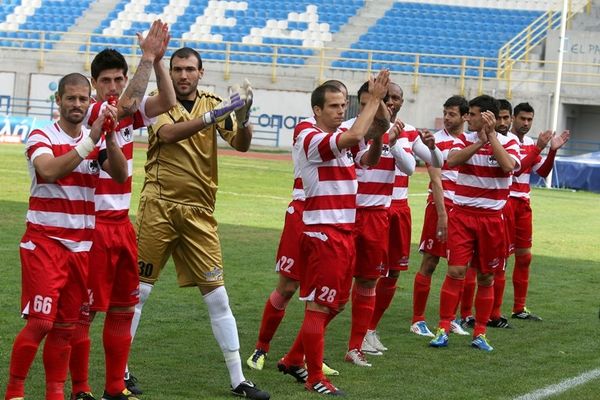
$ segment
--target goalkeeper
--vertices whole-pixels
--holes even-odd
[[[217,161],[217,133],[236,150],[244,152],[249,149],[252,136],[252,128],[248,121],[252,98],[252,92],[248,82],[233,91],[229,99],[225,101],[213,94],[198,89],[198,82],[203,77],[202,59],[196,50],[185,47],[174,52],[170,60],[170,75],[178,102],[169,112],[160,115],[148,131],[149,143],[145,168],[145,178],[136,220],[140,281],[140,301],[136,307],[132,329],[135,334],[143,306],[169,257],[173,255],[179,287],[198,287],[209,313],[213,333],[223,353],[230,377],[232,393],[249,399],[269,399],[269,394],[259,389],[243,376],[236,322],[229,305],[228,295],[224,286],[221,250],[217,230],[217,222],[213,215],[218,184]]]

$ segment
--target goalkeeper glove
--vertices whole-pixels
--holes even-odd
[[[233,86],[231,89],[232,93],[238,93],[241,99],[245,102],[244,106],[237,110],[236,111],[236,118],[238,125],[247,126],[249,120],[251,108],[253,101],[253,91],[249,81],[245,79],[241,87],[238,85]]]
[[[222,102],[214,109],[203,114],[202,118],[206,125],[207,126],[217,123],[223,120],[228,117],[230,113],[244,106],[244,101],[240,98],[239,93],[233,93],[228,100]]]

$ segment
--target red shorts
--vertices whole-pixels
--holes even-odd
[[[419,249],[420,252],[430,254],[434,256],[446,258],[447,254],[447,242],[440,241],[437,234],[437,229],[438,217],[435,202],[428,202],[425,209],[424,219]],[[446,203],[445,206],[447,214],[451,208],[450,205]]]
[[[380,209],[357,209],[355,229],[353,231],[356,249],[356,261],[354,269],[354,276],[367,279],[376,279],[387,274],[386,270],[388,246],[388,240],[389,222],[387,209],[382,208]]]
[[[88,252],[72,252],[56,240],[26,231],[20,244],[20,253],[22,272],[22,288],[21,305],[23,315],[30,316],[59,323],[72,323],[89,316],[89,299],[86,285],[88,268]]]
[[[512,254],[516,248],[532,248],[532,211],[529,199],[513,197],[509,197],[505,209],[509,210],[510,214],[507,223],[508,234],[510,254]]]
[[[300,256],[303,267],[300,273],[300,299],[314,302],[332,309],[337,310],[348,301],[352,279],[352,270],[355,260],[355,247],[352,232],[340,230],[330,225],[312,225],[306,227],[300,241]]]
[[[411,228],[412,228],[410,207],[407,202],[398,204],[394,202],[388,210],[389,231],[388,266],[389,270],[406,271],[408,267],[410,253],[411,235]]]
[[[90,292],[91,310],[105,312],[111,307],[129,307],[137,304],[139,297],[139,274],[137,260],[137,248],[135,232],[131,223],[129,220],[122,223],[105,223],[97,221],[94,233],[93,244],[90,253],[90,263],[88,285]]]
[[[284,225],[280,240],[276,258],[276,263],[275,270],[285,277],[296,281],[300,281],[300,269],[301,267],[299,254],[300,252],[300,239],[304,228],[304,224],[302,220],[302,215],[304,207],[304,201],[297,200],[293,200],[289,205],[286,213]]]
[[[479,263],[479,270],[484,274],[494,273],[497,268],[503,268],[506,253],[505,234],[505,223],[501,212],[481,212],[468,210],[455,206],[449,211],[448,226],[448,236],[452,238],[447,244],[448,252],[448,265],[457,266],[467,266],[476,253]]]

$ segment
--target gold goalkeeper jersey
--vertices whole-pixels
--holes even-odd
[[[211,93],[199,90],[191,112],[187,111],[185,107],[179,102],[168,112],[158,116],[156,123],[148,128],[148,143],[147,160],[145,166],[145,179],[142,191],[142,196],[153,196],[166,200],[193,206],[203,207],[213,211],[215,203],[218,186],[217,131],[230,145],[237,131],[236,121],[233,112],[229,117],[217,124],[213,124],[188,138],[175,143],[166,143],[160,139],[157,133],[164,125],[183,122],[201,118],[203,114],[215,108],[223,99]]]

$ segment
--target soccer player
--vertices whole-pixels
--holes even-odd
[[[258,336],[254,351],[245,363],[252,369],[262,370],[270,348],[270,343],[284,316],[287,305],[299,287],[300,273],[302,266],[300,265],[299,244],[304,226],[302,220],[302,213],[304,209],[305,196],[297,160],[299,148],[294,146],[292,150],[292,157],[294,168],[294,180],[292,196],[292,200],[289,204],[286,213],[285,220],[277,252],[275,269],[279,277],[277,286],[270,294],[265,304]],[[294,142],[301,131],[314,125],[316,121],[313,116],[298,123],[294,129],[293,138]],[[335,80],[330,80],[323,83],[323,85],[332,85],[338,87],[347,99],[347,88],[342,82]],[[336,375],[340,373],[324,363],[323,370],[326,375]]]
[[[170,60],[170,77],[176,91],[177,105],[167,112],[159,116],[157,122],[149,127],[149,144],[145,169],[146,173],[136,221],[140,280],[140,299],[136,309],[136,319],[140,318],[142,309],[168,258],[173,255],[180,287],[198,287],[207,306],[214,335],[223,353],[230,377],[232,394],[254,399],[269,399],[269,394],[259,389],[243,376],[236,322],[229,305],[228,295],[224,286],[221,250],[217,230],[217,223],[213,216],[218,185],[217,160],[217,133],[238,151],[248,151],[252,136],[252,127],[248,121],[253,92],[247,83],[236,94],[226,101],[211,93],[198,90],[198,83],[204,73],[200,54],[193,49],[185,47],[175,51]]]
[[[474,328],[475,320],[472,313],[477,276],[477,258],[474,258],[472,266],[467,271],[464,282],[464,286],[460,304],[461,312],[461,326],[465,328]],[[501,313],[501,309],[505,285],[506,261],[503,268],[497,268],[494,273],[494,303],[488,327],[503,328],[512,328],[508,321]],[[498,99],[499,115],[496,121],[495,131],[514,140],[518,140],[510,131],[512,120],[512,105],[507,99]],[[503,215],[507,211],[509,205],[507,201],[503,209]],[[505,214],[503,218],[506,224],[507,218]],[[508,258],[508,247],[506,247],[507,255]],[[506,231],[508,234],[508,226],[506,226]]]
[[[436,168],[430,165],[426,166],[430,177],[429,193],[425,213],[419,249],[422,254],[422,259],[419,271],[415,274],[413,294],[413,311],[411,331],[419,335],[433,337],[432,333],[425,322],[425,310],[431,286],[431,277],[437,266],[441,257],[446,258],[446,245],[448,238],[447,230],[448,224],[448,212],[452,208],[456,179],[459,169],[449,167],[447,161],[448,154],[454,143],[455,139],[464,133],[464,122],[469,110],[468,101],[463,96],[452,96],[443,104],[444,129],[435,133],[435,139],[436,145],[442,153],[445,162],[442,168]],[[459,322],[452,320],[450,326],[450,331],[462,335],[469,335],[462,328]]]
[[[352,150],[358,160],[360,154],[360,162],[356,171],[358,184],[356,222],[353,233],[357,251],[353,274],[355,279],[352,291],[352,315],[350,336],[345,360],[361,367],[371,367],[362,350],[367,344],[364,340],[373,312],[375,303],[375,289],[378,279],[384,272],[387,261],[389,225],[387,211],[391,202],[396,167],[408,175],[413,174],[416,163],[414,157],[399,142],[398,137],[404,126],[401,121],[396,121],[392,128],[382,136],[372,137],[372,132],[368,132],[364,139]],[[373,96],[368,92],[369,82],[365,82],[358,91],[358,96],[361,112]],[[367,349],[377,356],[383,354],[373,349]],[[390,113],[388,108],[384,117],[389,120]]]
[[[92,84],[96,92],[95,103],[88,109],[87,124],[93,123],[111,95],[118,98],[121,111],[115,137],[127,159],[128,165],[128,179],[121,184],[115,182],[105,173],[101,171],[95,199],[96,211],[96,228],[90,256],[90,271],[88,279],[88,287],[91,299],[89,320],[80,322],[73,336],[70,366],[73,389],[72,399],[90,400],[94,398],[88,382],[90,345],[89,330],[97,312],[106,312],[103,334],[105,358],[105,388],[102,400],[134,399],[134,393],[126,387],[123,377],[131,343],[130,329],[135,305],[138,301],[139,282],[135,233],[129,217],[133,164],[133,133],[135,129],[150,125],[154,117],[169,110],[175,103],[175,93],[162,59],[167,47],[169,37],[167,25],[158,20],[154,22],[145,38],[138,33],[142,56],[135,74],[128,86],[128,66],[124,57],[115,49],[106,49],[97,54],[91,64]],[[154,69],[159,87],[158,95],[149,97],[144,96],[152,68]]]
[[[326,395],[344,395],[322,373],[325,325],[341,311],[349,296],[355,252],[352,230],[355,223],[357,186],[355,164],[350,149],[360,143],[370,129],[376,129],[376,134],[382,135],[389,127],[389,121],[376,115],[386,106],[381,103],[387,92],[389,81],[389,71],[383,69],[374,81],[370,80],[369,91],[372,97],[350,129],[341,128],[347,99],[337,86],[321,85],[314,90],[311,96],[311,104],[317,123],[312,127],[308,127],[298,135],[295,145],[300,148],[299,166],[306,198],[303,220],[305,227],[300,244],[303,269],[301,273],[300,298],[306,301],[304,320],[299,333],[291,349],[278,363],[279,370],[285,374],[289,374],[304,383],[307,390]],[[296,371],[302,371],[305,357],[309,375],[299,375]]]
[[[376,354],[387,350],[387,347],[382,344],[377,331],[377,327],[383,315],[390,305],[396,290],[400,272],[408,270],[411,236],[411,216],[408,201],[408,185],[409,179],[407,174],[396,168],[394,185],[391,204],[388,209],[389,231],[388,260],[386,268],[387,274],[378,280],[376,288],[376,298],[374,311],[366,334],[362,351],[368,354]],[[435,144],[433,134],[426,130],[423,137],[415,127],[405,124],[399,139],[401,145],[427,163],[440,168],[443,164],[442,154]],[[403,92],[399,85],[391,83],[388,96],[387,105],[391,113],[391,122],[395,121],[404,101]]]
[[[9,370],[9,376],[5,400],[20,400],[24,398],[24,384],[40,343],[45,338],[43,362],[46,375],[46,400],[63,400],[65,382],[69,366],[70,340],[78,320],[89,311],[87,288],[88,257],[91,246],[95,220],[94,193],[100,167],[120,182],[127,180],[127,163],[114,134],[106,132],[105,143],[100,142],[105,118],[116,118],[116,108],[106,107],[89,130],[82,125],[90,102],[91,87],[86,77],[73,72],[60,79],[56,96],[60,117],[58,121],[42,129],[32,131],[26,142],[26,154],[32,181],[27,220],[27,228],[20,245],[22,269],[22,314],[28,321],[16,338],[13,347]]]
[[[541,133],[536,144],[527,134],[531,127],[534,116],[534,109],[527,103],[520,103],[514,109],[514,114],[511,132],[518,138],[522,165],[513,177],[506,212],[510,253],[515,255],[513,275],[514,301],[511,318],[534,321],[542,321],[540,317],[530,312],[526,306],[526,300],[529,281],[529,272],[532,256],[531,252],[532,242],[532,211],[530,205],[530,175],[532,171],[543,177],[547,176],[552,169],[556,153],[568,140],[570,135],[569,131],[565,131],[560,135],[555,135],[548,131]],[[546,158],[539,155],[550,142],[550,149]]]
[[[448,332],[458,304],[466,270],[472,258],[478,257],[478,288],[475,300],[475,323],[472,346],[485,351],[493,350],[485,335],[487,323],[493,307],[493,279],[495,269],[504,267],[505,247],[505,230],[502,211],[508,197],[512,172],[520,167],[520,161],[517,142],[495,132],[496,117],[498,116],[498,103],[492,96],[482,95],[469,101],[469,112],[467,119],[470,133],[459,135],[448,155],[448,167],[459,166],[455,189],[454,204],[448,219],[448,236],[453,239],[447,242],[448,256],[448,272],[441,289],[440,302],[440,323],[435,337],[429,344],[433,347],[446,347],[448,343]]]

